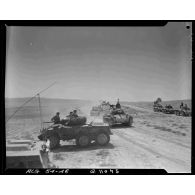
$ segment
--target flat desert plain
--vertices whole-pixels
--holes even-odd
[[[75,140],[67,141],[61,141],[61,146],[54,150],[50,151],[49,155],[50,161],[60,168],[110,168],[114,169],[121,168],[126,168],[131,169],[135,168],[158,169],[164,169],[170,173],[191,173],[191,117],[184,117],[171,114],[155,113],[152,109],[152,102],[121,102],[124,110],[133,116],[133,126],[131,127],[116,126],[111,128],[112,133],[110,143],[106,146],[102,147],[92,144],[86,148],[78,148],[75,144]],[[40,115],[37,98],[30,103],[26,105],[15,114],[6,124],[6,139],[29,139],[38,141],[37,137],[41,128],[40,119]],[[92,107],[93,106],[97,105],[97,102],[78,100],[70,100],[48,99],[42,98],[41,103],[42,113],[44,121],[50,121],[51,117],[59,110],[62,119],[64,117],[73,109],[77,109],[79,114],[87,116],[88,122],[93,121],[102,121],[102,116],[96,117],[91,117],[89,114]],[[10,99],[6,101],[6,119],[8,119],[21,104],[25,102],[25,99]],[[171,103],[175,108],[178,107],[181,101],[172,101]],[[190,101],[186,101],[190,107],[191,106]]]

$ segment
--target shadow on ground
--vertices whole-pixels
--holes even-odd
[[[119,129],[124,128],[122,129],[134,128],[134,126],[126,126],[122,124],[117,124],[115,125],[114,125],[110,128],[112,129],[116,129],[121,128]]]
[[[82,148],[76,145],[61,145],[59,148],[51,150],[51,152],[55,153],[62,152],[71,152],[88,151],[102,149],[113,149],[114,147],[114,145],[110,143],[109,143],[105,146],[100,146],[94,143],[91,143],[88,147],[84,147]]]

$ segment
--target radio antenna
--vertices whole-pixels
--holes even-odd
[[[42,93],[51,87],[58,82],[55,82],[53,83],[46,88],[42,90],[37,93],[35,94],[37,95],[35,95],[22,104],[10,117],[6,120],[6,123],[18,112],[21,108],[33,99],[38,96],[39,100],[39,107],[40,111],[41,123],[42,123],[42,115],[41,111],[40,98],[40,94]],[[42,124],[40,125],[42,126]]]

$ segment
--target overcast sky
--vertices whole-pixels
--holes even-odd
[[[191,30],[185,28],[184,22],[179,22],[175,23],[169,23],[164,27],[7,27],[8,36],[6,72],[6,86],[5,97],[30,97],[36,94],[40,90],[44,89],[52,83],[58,81],[55,85],[42,94],[42,97],[72,99],[95,99],[116,100],[117,98],[128,101],[152,101],[159,97],[163,100],[188,99],[191,98]]]

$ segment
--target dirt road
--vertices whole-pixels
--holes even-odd
[[[187,173],[191,172],[191,117],[181,117],[173,115],[167,115],[159,113],[154,113],[149,110],[144,109],[145,112],[139,113],[139,109],[137,109],[138,113],[134,117],[134,122],[133,127],[126,127],[118,126],[111,129],[113,133],[110,143],[104,147],[100,147],[94,144],[87,148],[80,149],[76,147],[74,141],[68,142],[61,142],[61,147],[50,153],[50,158],[53,163],[60,168],[157,168],[155,169],[162,168],[168,172],[181,173]],[[101,121],[101,118],[90,118],[88,114],[88,121]],[[83,108],[84,112],[90,110],[86,108]],[[136,106],[131,108],[136,109]]]

